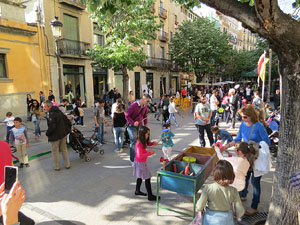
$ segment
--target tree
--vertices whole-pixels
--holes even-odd
[[[281,108],[282,120],[280,126],[280,136],[279,151],[274,179],[273,189],[267,224],[272,224],[293,225],[298,223],[297,219],[297,215],[299,200],[299,196],[289,182],[289,177],[292,173],[300,170],[300,159],[299,155],[300,135],[300,116],[299,112],[300,108],[300,44],[299,40],[300,36],[300,23],[285,13],[279,8],[278,1],[274,0],[268,1],[262,0],[250,1],[250,4],[242,2],[249,2],[249,0],[201,0],[205,4],[214,8],[225,14],[234,18],[242,22],[243,26],[269,41],[271,49],[276,52],[279,60],[279,71],[281,82]],[[200,0],[177,0],[177,2],[191,6],[198,5]],[[294,4],[299,5],[300,1],[296,0]]]
[[[89,53],[93,65],[110,68],[115,71],[122,70],[123,78],[123,98],[126,106],[128,103],[128,98],[129,80],[128,69],[132,71],[135,66],[144,66],[147,56],[144,52],[144,45],[146,40],[151,40],[155,39],[154,32],[159,30],[160,24],[156,23],[154,14],[152,13],[154,0],[136,0],[129,4],[117,3],[108,9],[110,10],[105,10],[105,1],[96,1],[88,0],[86,1],[89,5],[89,9],[92,13],[92,19],[98,23],[98,25],[102,32],[106,34],[106,41],[104,46],[100,45],[96,45],[95,48],[90,50]]]
[[[198,79],[201,80],[206,74],[210,74],[216,72],[216,68],[228,64],[232,49],[228,42],[229,35],[223,33],[216,27],[214,22],[210,22],[207,18],[201,18],[191,21],[189,20],[182,23],[179,27],[179,32],[175,33],[175,34],[171,41],[169,53],[174,61],[185,71],[190,72],[194,72]]]

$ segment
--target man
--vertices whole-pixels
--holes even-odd
[[[60,105],[59,104],[59,109],[66,115],[67,110],[66,107],[68,104],[68,100],[66,99],[62,99],[62,101]]]
[[[66,142],[67,136],[70,132],[71,127],[71,123],[65,115],[60,111],[58,107],[54,106],[53,105],[51,101],[47,100],[44,105],[45,112],[47,112],[47,119],[48,129],[46,133],[47,138],[48,136],[48,141],[51,143],[52,147],[52,154],[54,161],[54,170],[56,171],[60,171],[59,149],[62,153],[64,164],[66,169],[70,169],[70,164]]]
[[[164,95],[164,98],[162,104],[163,116],[163,120],[165,124],[166,122],[167,121],[169,117],[169,113],[168,109],[169,105],[169,97],[168,95]]]
[[[53,100],[55,103],[55,96],[53,95],[53,91],[51,90],[49,90],[49,93],[48,100],[52,102]]]
[[[278,89],[277,88],[274,96],[274,109],[277,110],[278,110],[278,109],[280,105],[280,90]]]
[[[103,99],[97,99],[96,101],[96,105],[93,111],[94,111],[94,119],[97,131],[97,137],[99,145],[106,144],[104,141],[104,124],[105,122],[108,127],[109,125],[110,124],[106,121],[105,116],[105,109],[104,111],[105,100]]]
[[[218,90],[214,90],[212,96],[210,98],[210,106],[212,113],[211,120],[210,122],[211,126],[214,126],[215,122],[215,117],[218,110],[218,108],[219,102],[217,98],[218,92]]]
[[[121,94],[119,93],[118,89],[115,89],[114,96],[114,101],[115,103],[117,99],[121,98]]]
[[[135,158],[135,144],[139,127],[144,126],[142,125],[147,126],[148,122],[147,118],[148,114],[148,108],[147,108],[149,104],[151,99],[150,95],[146,94],[140,100],[135,102],[130,105],[126,113],[125,112],[125,117],[127,121],[127,128],[130,140],[130,160],[132,164],[133,165]]]
[[[238,102],[239,98],[237,94],[236,93],[235,89],[230,89],[229,92],[229,103],[231,118],[232,122],[231,124],[231,128],[234,129],[235,127],[236,118],[236,114],[238,109]]]
[[[255,91],[254,94],[254,98],[252,104],[256,110],[264,110],[264,105],[263,101],[260,97],[260,95],[258,91]]]
[[[196,124],[195,123],[197,130],[198,128],[200,143],[201,148],[206,146],[206,143],[204,137],[204,130],[206,130],[207,135],[210,142],[210,146],[212,146],[214,142],[213,137],[213,135],[211,129],[210,120],[212,115],[212,111],[207,103],[206,97],[203,94],[200,99],[200,103],[198,103],[195,110]]]
[[[249,84],[248,87],[247,85],[245,92],[246,90],[246,98],[248,103],[252,102],[251,101],[251,89]]]

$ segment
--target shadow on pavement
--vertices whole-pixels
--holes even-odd
[[[81,222],[75,221],[59,220],[55,220],[53,221],[47,221],[39,223],[37,224],[40,225],[53,225],[55,223],[63,225],[84,225],[86,224]]]

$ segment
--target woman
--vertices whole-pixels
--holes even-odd
[[[41,108],[37,100],[34,99],[32,102],[33,102],[31,107],[30,110],[32,121],[34,123],[35,127],[35,139],[39,138],[41,135],[40,127],[41,113]]]
[[[225,150],[232,146],[233,146],[237,143],[242,141],[247,142],[251,141],[258,144],[262,141],[266,142],[269,146],[270,142],[268,135],[264,126],[259,120],[258,115],[254,107],[250,105],[246,105],[239,110],[239,114],[241,115],[243,121],[241,124],[237,137],[230,143],[225,145],[223,148]],[[241,200],[245,201],[248,192],[248,188],[250,177],[252,176],[251,180],[253,187],[253,197],[252,201],[251,208],[246,211],[246,215],[252,215],[256,213],[260,199],[261,189],[260,184],[261,176],[255,177],[252,168],[247,173],[246,180],[245,189],[241,191],[240,196],[241,196]]]
[[[134,103],[134,98],[133,91],[130,91],[129,94],[129,101],[128,105],[130,105],[133,101]]]
[[[123,106],[122,104],[118,104],[112,118],[113,122],[113,130],[115,142],[115,150],[113,150],[117,153],[119,153],[123,152],[122,145],[123,147],[123,138],[125,130],[126,119],[125,118],[125,114],[123,110]]]
[[[230,110],[229,107],[229,98],[228,93],[225,93],[225,95],[222,100],[221,105],[221,106],[224,110],[224,113],[222,115],[222,120],[225,118],[227,121],[227,116]]]
[[[31,121],[30,113],[30,109],[32,105],[33,100],[32,99],[31,95],[29,94],[27,94],[27,121]]]

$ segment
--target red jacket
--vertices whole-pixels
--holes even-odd
[[[10,147],[7,142],[3,141],[0,140],[0,186],[4,181],[4,167],[7,166],[12,166],[12,155]]]

